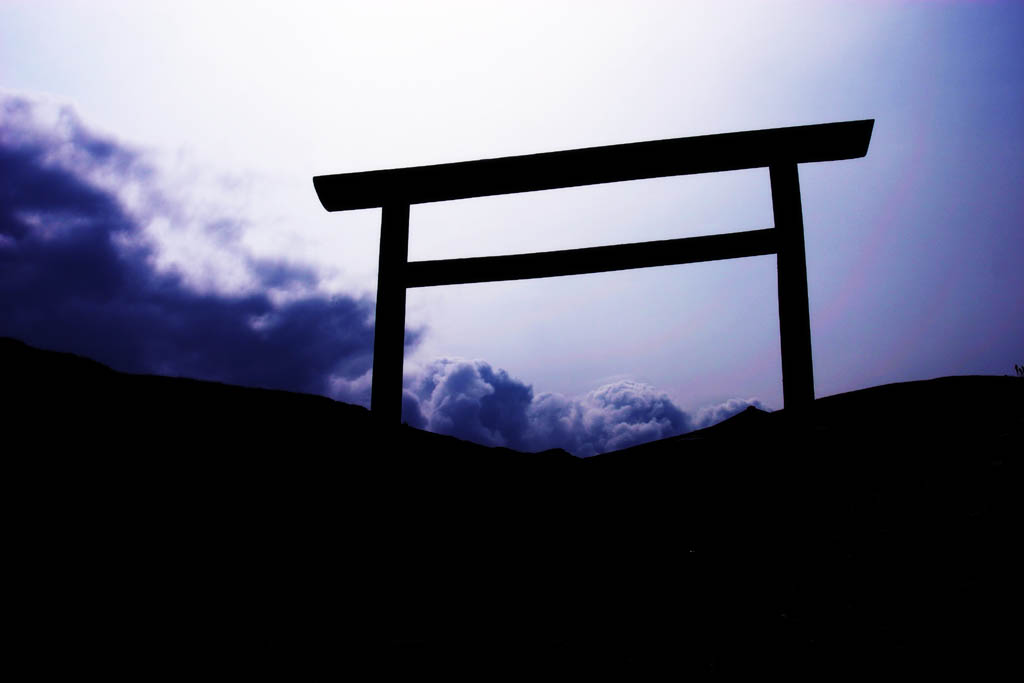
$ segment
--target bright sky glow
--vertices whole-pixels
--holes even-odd
[[[241,244],[253,254],[313,266],[327,291],[371,292],[375,285],[379,211],[326,214],[313,194],[312,175],[455,161],[693,135],[868,118],[877,120],[866,159],[801,166],[816,387],[818,396],[894,381],[958,374],[1007,374],[1024,359],[1024,194],[1024,3],[1014,2],[378,2],[14,2],[0,4],[0,88],[71,103],[85,123],[153,156],[189,213],[148,227],[161,244],[160,266],[185,270],[195,287],[245,289],[245,260],[224,250],[208,218],[229,215],[245,223]],[[558,279],[416,290],[409,294],[409,322],[428,329],[407,367],[445,356],[481,358],[542,390],[575,395],[622,378],[653,384],[689,410],[734,397],[758,397],[771,407],[782,407],[774,256],[754,259]],[[416,260],[577,247],[770,227],[772,219],[766,170],[612,185],[412,207],[410,257]]]

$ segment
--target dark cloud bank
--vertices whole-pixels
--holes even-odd
[[[176,272],[162,272],[153,266],[158,246],[147,239],[139,216],[126,209],[116,190],[119,181],[145,186],[152,202],[170,202],[159,190],[159,177],[143,155],[85,129],[71,110],[64,107],[54,121],[44,122],[32,100],[0,95],[0,333],[43,348],[70,351],[91,357],[122,371],[167,374],[328,395],[349,402],[368,404],[368,378],[372,363],[374,302],[365,298],[305,294],[275,304],[269,290],[315,285],[316,274],[304,268],[253,258],[246,260],[256,286],[241,294],[195,291]],[[753,402],[734,400],[690,416],[651,386],[621,381],[574,399],[547,393],[534,396],[532,387],[481,361],[440,359],[406,380],[403,415],[411,425],[487,444],[531,451],[560,447],[583,457],[701,428],[738,412]],[[422,332],[409,330],[408,344],[414,346]],[[216,215],[209,223],[223,225],[226,218]]]
[[[178,273],[160,273],[152,265],[155,247],[145,241],[139,221],[126,210],[114,191],[90,181],[97,177],[145,184],[155,182],[155,171],[136,153],[86,130],[66,108],[52,124],[44,125],[34,114],[35,104],[22,98],[3,98],[0,137],[0,175],[3,179],[0,218],[0,333],[38,346],[84,354],[122,371],[163,373],[273,388],[331,394],[337,380],[355,381],[371,369],[373,302],[349,297],[309,297],[275,306],[266,292],[231,296],[191,291]],[[256,280],[267,287],[312,280],[312,273],[270,262],[253,261],[250,265]]]

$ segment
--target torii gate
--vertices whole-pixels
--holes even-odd
[[[382,207],[372,385],[371,411],[385,423],[400,424],[407,288],[561,276],[776,254],[784,403],[787,408],[801,410],[814,402],[814,392],[804,235],[797,164],[865,157],[875,121],[871,119],[633,143],[457,163],[321,176],[312,178],[318,197],[327,212]],[[672,176],[758,168],[769,167],[775,228],[735,233],[515,255],[413,262],[408,261],[409,209],[412,204]]]

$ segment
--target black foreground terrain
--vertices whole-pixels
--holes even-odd
[[[1024,380],[1007,377],[953,377],[879,387],[817,400],[809,416],[749,411],[707,430],[581,461],[559,450],[531,455],[486,448],[409,428],[377,425],[366,410],[319,397],[172,378],[120,374],[85,358],[34,349],[5,338],[0,343],[9,480],[14,647],[42,674],[69,669],[123,677],[208,674],[333,675],[369,671],[562,672],[860,675],[959,671],[973,675],[1016,670],[1016,552],[1020,534],[1010,502],[1020,494],[1020,433]]]

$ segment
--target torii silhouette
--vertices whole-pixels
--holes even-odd
[[[371,412],[385,423],[400,424],[404,354],[406,288],[549,277],[777,254],[779,312],[784,402],[790,414],[806,409],[814,400],[805,246],[797,165],[806,163],[865,157],[875,121],[871,119],[662,140],[418,167],[318,176],[312,178],[318,197],[328,212],[382,207],[371,405]],[[413,262],[408,261],[409,206],[413,204],[680,175],[758,168],[769,167],[775,227],[727,234],[517,255]]]

